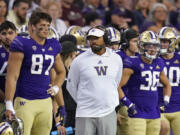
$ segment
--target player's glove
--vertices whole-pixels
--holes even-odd
[[[132,105],[128,108],[127,112],[128,110],[128,115],[131,117],[135,115],[136,114],[137,114],[136,108],[135,104],[130,104]]]
[[[66,111],[64,106],[60,106],[58,109],[57,114],[56,112],[56,117],[60,116],[60,120],[56,125],[56,127],[60,126],[64,126],[65,122],[66,115]]]
[[[128,113],[129,116],[135,116],[133,115],[137,114],[137,110],[136,109],[135,104],[134,104],[125,96],[119,101],[128,107],[128,111],[127,109]]]
[[[165,97],[164,95],[164,102],[163,106],[160,107],[160,110],[162,113],[166,111],[169,104],[170,98],[170,97],[166,95]]]

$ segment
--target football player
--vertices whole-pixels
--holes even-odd
[[[159,35],[159,36],[161,43],[161,49],[160,51],[161,57],[164,61],[165,62],[165,66],[164,71],[168,78],[170,82],[172,89],[172,93],[169,105],[165,107],[164,113],[161,114],[161,131],[160,135],[168,135],[169,133],[169,129],[171,128],[174,135],[178,135],[180,133],[180,129],[178,125],[179,125],[180,121],[180,76],[180,53],[175,52],[175,48],[178,44],[178,42],[179,38],[174,28],[169,27],[164,27],[160,30]],[[159,97],[160,105],[161,107],[163,104],[163,87],[161,83],[158,89],[159,93]]]
[[[10,48],[10,52],[8,62],[7,77],[5,94],[6,106],[6,110],[5,114],[8,119],[12,119],[12,115],[15,115],[22,119],[24,123],[24,135],[36,135],[38,134],[49,135],[52,125],[52,103],[51,96],[55,96],[59,105],[61,105],[59,111],[62,117],[65,115],[65,109],[62,97],[60,87],[64,81],[65,75],[65,70],[59,54],[61,47],[58,41],[54,38],[48,39],[48,33],[50,25],[52,19],[47,13],[39,12],[33,12],[28,23],[31,27],[31,31],[30,36],[19,36],[15,38],[11,44]],[[50,82],[50,72],[52,68],[56,70],[56,77],[53,86],[49,86]],[[13,108],[13,98],[15,99]]]
[[[78,53],[81,53],[87,51],[90,47],[91,46],[87,45],[85,35],[86,37],[86,33],[81,30],[83,29],[79,26],[76,26],[74,25],[70,27],[66,30],[65,34],[68,35],[72,35],[76,38],[77,42],[77,47],[79,51]]]
[[[0,50],[0,122],[2,119],[3,111],[5,108],[4,100],[5,98],[4,91],[5,93],[5,80],[7,64],[8,63],[9,49],[10,45],[13,40],[17,35],[16,28],[14,24],[12,22],[8,21],[4,21],[0,26],[0,43],[1,41]]]
[[[140,55],[131,57],[127,57],[124,61],[124,66],[122,78],[118,89],[121,103],[122,103],[128,107],[128,115],[130,118],[130,134],[137,135],[158,135],[160,131],[160,111],[158,105],[158,97],[157,86],[160,81],[164,86],[164,102],[168,103],[168,99],[170,98],[171,92],[171,87],[169,82],[163,70],[164,66],[164,63],[162,59],[157,57],[159,53],[160,47],[160,42],[158,36],[154,32],[150,31],[144,31],[140,36],[138,40],[138,46]],[[128,97],[123,93],[122,87],[127,84],[128,89]]]
[[[119,46],[121,38],[121,33],[116,29],[112,27],[108,27],[105,29],[107,29],[109,36],[110,39],[110,43],[108,47],[116,51],[119,50],[120,44]]]
[[[128,29],[122,34],[121,45],[121,50],[117,51],[117,54],[121,56],[123,61],[124,61],[125,58],[130,56],[134,56],[138,55],[138,48],[137,44],[139,33],[134,30],[130,29]],[[129,125],[130,127],[130,125],[128,117],[127,109],[128,109],[125,105],[121,104],[120,105],[117,109],[118,113],[117,115],[118,120],[117,135],[130,135]],[[128,87],[124,86],[123,89],[124,92],[127,96],[128,92]]]

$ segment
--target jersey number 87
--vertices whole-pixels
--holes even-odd
[[[49,55],[45,54],[45,58],[43,58],[43,55],[41,54],[33,54],[32,57],[31,73],[32,74],[42,74],[43,66],[43,64],[44,60],[50,60],[50,64],[45,71],[45,75],[49,75],[49,72],[54,63],[54,57],[51,55]]]

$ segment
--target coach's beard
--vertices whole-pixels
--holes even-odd
[[[104,48],[106,47],[104,46],[93,45],[92,44],[91,49],[94,53],[98,53],[99,52]]]

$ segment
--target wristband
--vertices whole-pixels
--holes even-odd
[[[125,96],[119,101],[121,102],[129,108],[134,104]]]
[[[61,122],[58,122],[56,125],[56,127],[62,126]]]
[[[54,89],[54,90],[56,94],[58,93],[59,89],[60,88],[56,85],[51,87]]]
[[[6,106],[6,110],[8,110],[12,111],[13,114],[15,114],[15,110],[14,110],[12,101],[8,100],[6,101],[5,102]]]
[[[164,97],[164,102],[168,102],[169,104],[170,98],[170,97],[166,95]]]

